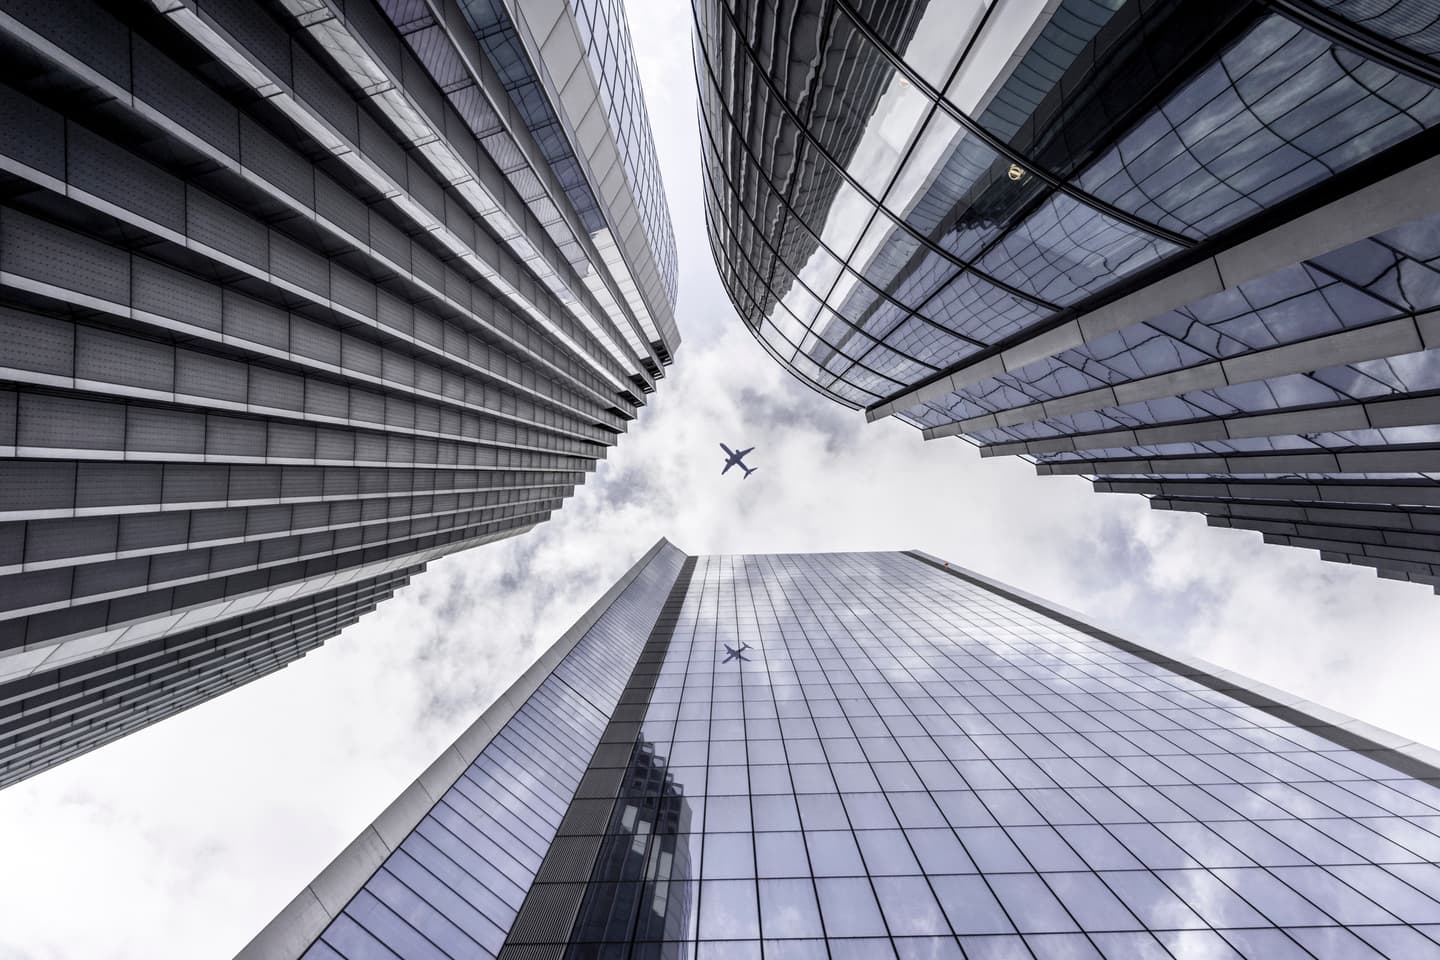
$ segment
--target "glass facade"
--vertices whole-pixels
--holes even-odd
[[[615,0],[557,0],[540,4],[501,0],[463,0],[460,7],[472,29],[495,61],[511,99],[581,216],[587,244],[592,244],[619,298],[631,312],[655,357],[667,361],[679,337],[673,313],[678,289],[678,261],[666,198],[623,5]],[[588,188],[578,189],[580,177],[588,178]]]
[[[465,0],[460,9],[498,74],[510,102],[519,113],[530,138],[573,209],[579,227],[573,226],[549,196],[531,207],[548,216],[541,221],[610,317],[616,318],[623,334],[651,377],[660,375],[659,361],[668,358],[678,336],[672,316],[677,294],[675,245],[665,197],[623,10],[614,6],[576,7],[573,22],[587,48],[587,63],[597,83],[630,190],[627,194],[641,209],[642,240],[660,271],[660,287],[651,284],[641,291],[624,260],[613,254],[615,236],[597,193],[602,175],[587,179],[587,167],[576,154],[572,134],[562,122],[509,11],[502,0]],[[530,165],[519,161],[522,148],[515,146],[516,167],[509,178],[518,191],[544,192]],[[660,335],[654,317],[669,318],[666,337]],[[546,37],[536,38],[542,52]]]
[[[1084,474],[1102,490],[1146,493],[1156,507],[1204,512],[1213,524],[1261,530],[1269,540],[1317,548],[1328,558],[1375,566],[1383,576],[1440,585],[1440,488],[1439,327],[1433,317],[1438,203],[1419,199],[1437,183],[1440,65],[1426,44],[1436,19],[1426,3],[1236,3],[1063,0],[1057,4],[796,0],[770,5],[693,0],[708,232],[718,267],[737,310],[767,351],[809,386],[873,419],[894,414],[934,437],[962,435],[986,455],[1023,454],[1043,473]]]
[[[629,299],[669,319],[674,293],[643,282],[655,268],[631,251],[671,240],[661,194],[628,245],[591,240],[580,191],[617,205],[623,165],[595,154],[583,169],[536,145],[579,136],[542,87],[515,88],[526,48],[499,50],[440,23],[433,5],[363,1],[334,7],[298,0],[262,5],[235,0],[117,5],[80,0],[9,5],[0,32],[0,157],[7,181],[0,218],[0,787],[287,663],[363,615],[439,556],[527,531],[557,511],[636,416],[678,343],[672,321],[645,329]],[[514,98],[551,113],[549,129],[532,133]]]
[[[937,958],[1419,958],[1440,956],[1440,770],[1320,719],[1302,701],[1283,706],[1235,678],[1153,654],[1034,599],[919,553],[685,557],[663,541],[615,602],[620,621],[605,613],[431,808],[418,808],[410,831],[389,812],[375,823],[392,850],[362,869],[333,867],[307,889],[323,910],[288,910],[240,956],[336,958]]]

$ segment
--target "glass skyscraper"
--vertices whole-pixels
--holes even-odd
[[[17,0],[0,5],[0,610],[0,787],[287,664],[358,619],[440,556],[530,530],[559,508],[636,416],[677,347],[675,245],[623,12],[614,3],[255,0]]]
[[[1165,657],[1088,625],[1073,613],[918,552],[691,557],[662,540],[259,935],[239,956],[314,960],[644,958],[969,958],[979,960],[1440,957],[1440,774],[1431,751],[1207,665]]]
[[[995,2],[835,0],[693,1],[707,219],[714,259],[737,310],[763,347],[807,385],[873,419],[894,415],[934,437],[961,435],[987,455],[1022,454],[1043,474],[1083,474],[1101,491],[1144,493],[1156,508],[1204,513],[1212,525],[1261,531],[1268,541],[1318,549],[1325,558],[1375,567],[1382,576],[1440,585],[1440,272],[1440,13],[1432,2],[1344,0],[999,0]]]

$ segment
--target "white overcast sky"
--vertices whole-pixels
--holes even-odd
[[[962,440],[923,442],[918,432],[894,420],[873,424],[811,392],[778,368],[737,320],[715,275],[704,231],[687,4],[684,0],[630,0],[630,18],[679,246],[681,350],[655,395],[610,458],[553,520],[528,535],[445,559],[360,624],[285,670],[0,793],[0,958],[229,958],[245,943],[659,536],[692,553],[922,549],[1077,609],[1140,643],[1198,656],[1423,742],[1440,745],[1433,681],[1440,675],[1439,600],[1426,587],[1382,581],[1365,569],[1321,562],[1315,553],[1263,545],[1258,534],[1207,528],[1201,517],[1150,511],[1143,498],[1093,493],[1080,478],[1040,478],[1018,458],[983,460]],[[720,442],[756,447],[753,478],[719,477]]]

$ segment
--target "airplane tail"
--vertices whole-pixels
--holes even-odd
[[[743,479],[748,479],[748,476],[757,470],[759,468],[741,468],[746,470]]]

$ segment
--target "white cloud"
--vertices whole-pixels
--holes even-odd
[[[689,4],[657,0],[635,5],[631,18],[683,262],[679,314],[686,344],[632,431],[556,518],[530,535],[446,559],[349,632],[285,671],[0,793],[0,958],[198,958],[231,956],[660,535],[693,553],[919,548],[1078,609],[1140,642],[1191,653],[1421,740],[1440,743],[1440,722],[1428,706],[1440,656],[1433,625],[1437,600],[1424,588],[1380,581],[1362,569],[1322,563],[1315,554],[1263,545],[1256,534],[1210,529],[1198,517],[1151,512],[1141,498],[1095,494],[1078,478],[1039,478],[1019,459],[983,460],[962,441],[923,442],[918,432],[895,421],[874,424],[819,397],[781,371],[735,319],[715,277],[704,236],[689,50]],[[719,442],[756,446],[754,477],[720,476]]]

